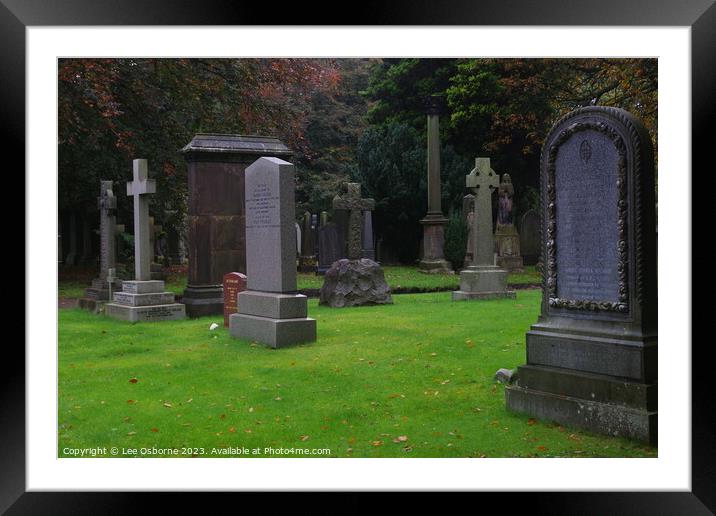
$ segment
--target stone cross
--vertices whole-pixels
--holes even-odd
[[[375,206],[375,201],[369,198],[365,199],[361,199],[361,185],[358,183],[347,183],[347,193],[342,197],[337,195],[333,200],[333,209],[344,210],[349,211],[348,235],[348,259],[353,260],[360,259],[362,254],[362,241],[361,237],[362,225],[362,210],[373,210]]]
[[[100,278],[104,280],[107,276],[109,269],[114,268],[116,259],[116,216],[117,200],[113,193],[113,181],[100,180],[100,195],[98,198],[98,206],[100,210]]]
[[[470,189],[475,196],[474,236],[475,248],[473,252],[473,265],[494,265],[494,244],[492,230],[492,193],[499,185],[499,177],[490,166],[490,158],[475,158],[475,167],[466,177],[466,187]]]
[[[151,280],[150,263],[149,217],[148,194],[156,193],[156,182],[152,179],[148,179],[147,159],[134,159],[133,164],[133,181],[127,184],[127,196],[134,196],[134,236],[135,258],[135,281],[147,281]]]

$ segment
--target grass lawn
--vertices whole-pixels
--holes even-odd
[[[525,361],[524,333],[538,316],[541,291],[520,290],[516,299],[453,303],[448,293],[394,295],[395,305],[338,309],[319,307],[315,299],[309,300],[309,315],[318,319],[318,342],[279,350],[231,338],[223,326],[212,332],[207,329],[212,322],[222,323],[220,317],[134,325],[76,309],[59,310],[59,456],[67,456],[64,447],[175,448],[204,448],[204,457],[219,456],[212,448],[261,448],[260,457],[285,455],[264,454],[265,447],[329,449],[332,457],[655,457],[658,450],[635,442],[595,435],[506,412],[503,387],[492,380],[498,367],[514,368]]]
[[[419,272],[416,267],[402,266],[383,266],[387,283],[393,288],[419,289],[428,291],[443,290],[456,290],[459,285],[459,274],[427,274]],[[83,281],[74,279],[60,280],[59,285],[59,297],[70,298],[79,298],[84,296],[84,291],[89,285],[91,279]],[[508,283],[514,285],[539,284],[541,280],[534,266],[526,266],[523,273],[513,273],[508,275]],[[320,289],[323,284],[323,276],[319,276],[314,273],[298,273],[298,286],[299,290]],[[186,275],[170,273],[166,280],[166,290],[181,295],[186,287],[187,279]]]

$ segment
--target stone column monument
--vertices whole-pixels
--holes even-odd
[[[260,342],[276,348],[295,344],[316,341],[316,320],[307,317],[307,296],[297,293],[296,253],[294,223],[295,209],[294,165],[275,157],[262,157],[245,170],[245,190],[247,288],[237,296],[238,312],[229,317],[230,336]]]
[[[428,202],[428,211],[426,215],[420,222],[423,226],[423,247],[422,258],[419,263],[419,267],[422,272],[435,273],[444,273],[452,271],[452,267],[444,257],[443,247],[444,243],[444,227],[449,220],[442,214],[441,200],[440,155],[439,126],[439,100],[435,97],[431,97],[428,107],[427,124],[428,141],[427,148]]]
[[[648,132],[637,118],[622,109],[592,106],[576,110],[566,115],[553,126],[543,145],[541,164],[542,255],[544,264],[542,314],[526,335],[527,364],[518,368],[517,382],[505,390],[508,409],[535,417],[614,436],[619,436],[657,443],[657,263],[655,181],[653,149]]]
[[[159,280],[151,280],[150,258],[149,219],[148,195],[156,192],[156,185],[154,180],[148,178],[147,159],[134,159],[133,164],[133,181],[127,184],[127,195],[134,197],[134,221],[135,281],[122,281],[122,291],[114,294],[113,302],[106,305],[106,314],[112,318],[134,322],[141,321],[157,321],[185,318],[184,304],[174,303],[174,293],[164,291],[164,282]]]
[[[288,159],[292,152],[278,139],[269,137],[215,134],[198,134],[181,150],[187,163],[188,185],[187,239],[188,243],[188,284],[182,298],[190,317],[223,313],[223,275],[229,272],[246,272],[246,255],[244,193],[244,174],[247,167],[263,155]]]
[[[490,158],[476,158],[475,167],[466,177],[466,186],[474,194],[473,237],[472,263],[467,268],[460,272],[460,290],[452,292],[452,301],[501,298],[516,298],[515,291],[507,291],[507,271],[495,265],[494,242],[492,230],[492,193],[498,186],[498,175],[490,168]]]

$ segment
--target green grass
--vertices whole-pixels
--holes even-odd
[[[417,267],[399,266],[384,266],[383,268],[386,280],[392,289],[401,288],[429,290],[453,290],[459,287],[459,274],[426,274],[418,271]],[[89,282],[74,280],[59,280],[59,297],[83,297],[85,288],[89,286]],[[508,284],[540,284],[540,275],[535,270],[534,266],[526,266],[524,273],[508,274]],[[314,273],[298,273],[298,286],[299,290],[314,289],[320,289],[323,284],[323,276],[319,276]],[[179,295],[182,294],[187,285],[187,276],[180,274],[170,274],[166,280],[166,290]]]
[[[514,300],[451,303],[449,293],[395,295],[395,305],[338,309],[317,306],[316,300],[309,300],[309,315],[317,319],[318,339],[316,343],[277,350],[231,338],[223,326],[211,333],[207,327],[220,317],[134,325],[75,309],[59,311],[59,456],[65,447],[172,448],[205,448],[205,456],[213,456],[210,448],[329,448],[333,457],[656,457],[656,449],[621,439],[599,436],[506,412],[502,385],[494,383],[493,375],[499,367],[513,368],[525,361],[524,333],[538,317],[540,290],[522,290]]]

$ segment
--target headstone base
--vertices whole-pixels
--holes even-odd
[[[206,316],[223,314],[224,307],[223,288],[221,285],[204,287],[195,287],[189,286],[185,289],[181,300],[186,306],[187,317],[194,318]]]
[[[507,408],[511,411],[599,433],[643,441],[657,445],[657,383],[651,385],[630,381],[623,378],[544,366],[525,365],[518,368],[516,385],[506,387],[505,392]]]
[[[418,267],[420,272],[424,273],[433,274],[454,274],[451,264],[446,260],[442,259],[436,260],[428,260],[424,259],[419,261]]]
[[[106,300],[99,300],[94,298],[87,297],[83,298],[80,298],[78,302],[78,307],[82,309],[87,310],[96,314],[102,313],[104,311],[104,307],[108,301]]]
[[[274,319],[270,318],[244,314],[231,314],[230,319],[230,335],[237,338],[264,343],[273,348],[280,348],[296,344],[312,342],[316,340],[316,320],[311,318]]]
[[[185,305],[178,303],[160,305],[140,306],[130,306],[113,303],[107,303],[105,306],[106,315],[116,319],[132,322],[151,322],[182,319],[186,318],[185,309]]]
[[[164,292],[164,281],[148,280],[150,281],[123,281],[122,286],[122,291],[115,293],[113,302],[105,304],[105,314],[112,318],[132,322],[144,321],[149,322],[182,319],[186,316],[184,304],[174,302],[174,294],[170,292]]]
[[[477,300],[507,298],[516,299],[516,292],[507,290],[507,271],[497,266],[471,266],[460,272],[460,290],[452,292],[452,301]]]
[[[497,256],[497,266],[505,269],[509,272],[523,272],[524,268],[523,257],[519,256]]]
[[[285,347],[290,345],[316,341],[316,320],[307,317],[307,296],[300,294],[288,294],[246,290],[238,294],[237,301],[240,312],[229,316],[229,330],[231,336],[243,339],[261,342],[275,348]]]
[[[422,255],[419,265],[419,271],[426,273],[453,273],[452,265],[445,259],[443,254],[444,236],[444,227],[448,220],[440,213],[428,213],[425,218],[419,221],[423,226],[423,232]]]

